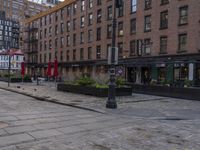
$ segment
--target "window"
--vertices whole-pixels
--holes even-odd
[[[187,39],[187,34],[180,34],[179,37],[179,41],[178,50],[179,52],[183,52],[186,51]]]
[[[44,34],[45,39],[47,36],[47,29],[45,27]]]
[[[123,42],[119,42],[118,45],[118,51],[119,57],[123,57]]]
[[[97,5],[101,5],[102,1],[103,0],[97,0]]]
[[[78,3],[74,3],[73,6],[73,14],[75,15],[76,14],[77,4]]]
[[[70,16],[71,12],[71,7],[69,5],[67,8],[67,16]]]
[[[166,79],[167,72],[167,68],[165,67],[158,67],[158,81],[161,82],[165,81]]]
[[[80,50],[80,60],[83,60],[84,58],[84,49],[82,47]]]
[[[85,9],[85,0],[81,0],[81,11],[84,11]]]
[[[49,14],[49,24],[51,24],[52,20],[52,16],[53,15]]]
[[[123,22],[119,22],[118,25],[118,35],[119,37],[123,36]]]
[[[160,29],[164,29],[168,28],[168,11],[163,11],[165,12],[161,12],[160,17]]]
[[[59,13],[55,12],[55,21],[58,21],[58,14]]]
[[[47,41],[44,41],[44,49],[46,52],[47,48]]]
[[[169,0],[161,0],[161,5],[164,5],[169,3]]]
[[[74,49],[73,52],[73,60],[76,60],[76,49]]]
[[[42,51],[42,42],[40,42],[40,51]]]
[[[88,42],[92,42],[93,41],[93,37],[92,30],[88,30]]]
[[[119,7],[118,10],[118,17],[122,17],[124,12],[124,5],[123,5]]]
[[[58,52],[56,50],[54,54],[56,59],[57,57],[58,59],[57,54]]]
[[[179,25],[183,25],[188,23],[188,6],[183,6],[185,7],[181,7],[179,10]]]
[[[64,44],[64,39],[65,38],[61,37],[60,42],[60,47],[63,48]]]
[[[55,28],[55,35],[59,34],[58,33],[58,25],[56,25]]]
[[[42,39],[42,30],[40,30],[40,39]]]
[[[145,8],[146,10],[151,8],[151,6],[152,0],[145,0]]]
[[[109,6],[107,9],[107,19],[110,20],[112,19],[112,6]]]
[[[52,34],[52,27],[49,27],[49,36],[53,35]]]
[[[101,21],[102,14],[102,10],[100,9],[98,10],[97,11],[97,23],[100,23]]]
[[[66,42],[67,46],[70,46],[70,37],[71,36],[67,35]]]
[[[67,50],[66,53],[66,61],[69,61],[69,50]]]
[[[76,30],[76,19],[73,19],[73,30]]]
[[[167,53],[167,39],[169,39],[165,36],[166,37],[160,37],[160,53],[163,54]]]
[[[80,35],[80,44],[84,43],[84,32],[81,32]]]
[[[136,12],[137,8],[137,0],[131,0],[131,13],[132,13]]]
[[[112,25],[107,25],[107,38],[111,38],[112,36]]]
[[[188,73],[189,73],[188,69],[188,65],[183,63],[179,63],[181,64],[177,63],[175,64],[174,65],[174,79],[175,81],[180,80],[178,81],[183,80],[184,80],[188,78]]]
[[[151,15],[147,15],[149,16],[145,16],[145,20],[144,31],[146,32],[151,31]]]
[[[100,45],[96,47],[96,57],[97,59],[101,59],[101,46]]]
[[[81,19],[81,28],[85,27],[84,26],[84,16],[82,16]]]
[[[151,53],[151,40],[149,39],[145,39],[144,42],[144,54],[148,54],[147,55]]]
[[[101,28],[99,28],[101,27],[97,28],[96,38],[97,36],[96,40],[98,41],[101,40]]]
[[[58,46],[58,39],[56,37],[55,42],[55,48],[59,47]]]
[[[92,8],[93,6],[93,0],[89,0],[89,8]]]
[[[61,17],[61,20],[63,20],[63,17],[64,9],[61,9],[61,15],[60,13]]]
[[[60,54],[60,61],[63,61],[63,51],[61,51]]]
[[[134,17],[132,20],[131,18],[130,25],[130,32],[131,34],[136,33],[136,19]]]
[[[52,49],[52,42],[53,41],[49,40],[49,49]]]
[[[88,59],[91,59],[92,57],[92,47],[88,47]]]
[[[46,63],[46,52],[44,55],[44,63]]]
[[[88,16],[88,25],[92,25],[92,20],[93,16],[91,12]]]
[[[46,26],[47,22],[47,16],[45,16],[44,19],[44,23]]]
[[[76,46],[76,34],[73,34],[73,46]]]
[[[40,63],[42,63],[42,54],[40,54],[40,59],[39,57],[40,61],[39,59]]]
[[[70,21],[67,21],[67,29],[66,29],[68,33],[70,30]]]
[[[136,42],[137,41],[134,40],[130,41],[130,56],[131,56],[135,55],[136,47]]]
[[[61,23],[61,34],[63,34],[64,30],[64,25],[65,24]]]

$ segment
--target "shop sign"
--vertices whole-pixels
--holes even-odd
[[[175,62],[174,67],[185,67],[185,64],[183,63],[176,63]]]
[[[156,64],[156,67],[166,67],[166,64],[162,63],[163,64]]]

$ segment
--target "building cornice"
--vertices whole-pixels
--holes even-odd
[[[61,9],[64,8],[64,7],[69,5],[76,1],[77,0],[65,0],[65,1],[61,3],[56,6],[51,8],[48,10],[37,14],[29,18],[24,20],[25,24],[27,24],[36,20],[44,16],[48,15]]]

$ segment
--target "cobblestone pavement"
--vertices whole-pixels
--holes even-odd
[[[32,94],[54,98],[84,106],[91,107],[104,110],[104,114],[50,103],[48,102],[37,101],[32,98],[11,92],[0,90],[0,150],[200,150],[200,101],[192,101],[170,98],[137,94],[135,94],[131,97],[123,97],[117,98],[119,108],[116,110],[105,110],[105,103],[106,99],[98,98],[87,96],[61,92],[56,92],[54,85],[38,86],[31,84],[20,85],[20,88],[15,88],[20,84],[12,84],[11,88],[28,92]],[[1,88],[7,85],[4,83],[0,83]]]

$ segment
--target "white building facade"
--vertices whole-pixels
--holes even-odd
[[[20,51],[16,51],[11,57],[11,70],[13,71],[17,71],[21,70],[21,64],[24,60],[24,56],[22,52]],[[1,71],[6,70],[8,70],[9,64],[9,57],[8,53],[4,52],[0,52],[0,69]]]

